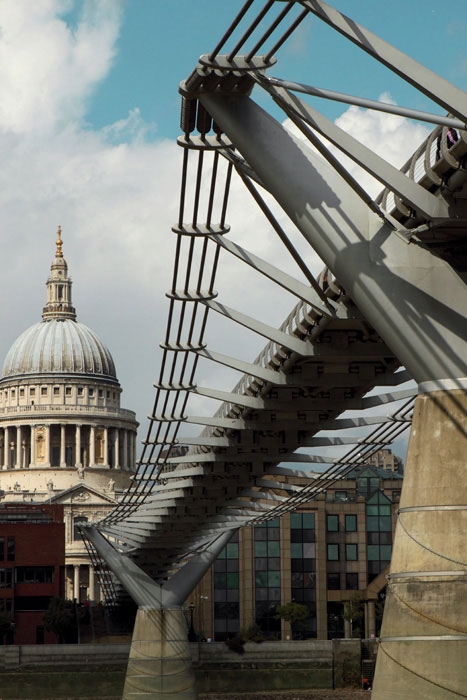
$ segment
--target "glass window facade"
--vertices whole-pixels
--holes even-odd
[[[295,513],[290,516],[291,562],[291,597],[293,601],[307,605],[309,612],[309,617],[294,629],[292,631],[293,638],[316,638],[317,634],[316,607],[316,542],[315,519],[314,513]]]
[[[217,642],[235,636],[239,629],[239,543],[238,532],[236,531],[231,540],[221,552],[214,563],[214,637]]]
[[[7,541],[7,560],[11,562],[11,561],[15,561],[15,537],[11,536],[8,536]]]
[[[254,552],[255,574],[255,621],[266,635],[280,637],[281,621],[275,618],[276,608],[281,602],[280,548],[280,518],[276,518],[254,527]]]
[[[368,584],[390,563],[392,552],[392,529],[391,504],[387,497],[379,490],[367,502],[366,508],[367,522],[367,549],[368,571]]]

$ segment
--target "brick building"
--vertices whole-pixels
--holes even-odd
[[[0,509],[0,613],[3,621],[11,619],[10,628],[3,637],[3,643],[20,644],[53,643],[57,641],[56,635],[45,631],[42,620],[43,612],[48,608],[50,599],[55,596],[64,597],[65,549],[65,526],[63,516],[63,506],[46,504],[35,505],[29,504],[1,504]]]

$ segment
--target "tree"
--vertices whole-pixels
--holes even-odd
[[[289,602],[278,606],[277,605],[275,619],[282,619],[291,624],[292,632],[295,632],[299,628],[304,626],[303,623],[311,614],[307,605],[293,601]]]
[[[362,601],[360,595],[360,593],[356,591],[349,600],[344,603],[343,619],[350,623],[351,637],[353,637],[354,624],[357,623],[359,623],[364,613]],[[359,637],[360,635],[360,628],[359,624],[356,625],[359,631]]]
[[[43,613],[43,622],[45,630],[56,634],[59,638],[60,643],[71,643],[76,641],[76,619],[74,603],[72,601],[63,599],[59,597],[52,597],[50,601],[48,609]]]
[[[5,635],[11,630],[12,630],[13,620],[11,613],[4,612],[0,612],[0,640],[3,641]]]

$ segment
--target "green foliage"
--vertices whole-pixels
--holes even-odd
[[[232,651],[241,655],[244,654],[244,648],[245,640],[239,633],[233,637],[226,640],[225,643],[228,648]]]
[[[13,618],[11,613],[1,612],[0,615],[0,640],[12,627]]]
[[[61,643],[75,642],[76,632],[76,616],[74,602],[57,597],[53,597],[50,601],[48,610],[43,613],[43,620],[44,628],[48,631],[57,634]]]
[[[276,612],[275,619],[282,619],[291,624],[291,626],[297,623],[301,623],[309,617],[310,613],[307,605],[292,601],[276,607]]]
[[[225,643],[230,650],[240,654],[244,654],[244,644],[249,641],[257,643],[261,643],[264,639],[263,632],[258,624],[253,624],[248,627],[240,631],[233,637],[226,640]]]
[[[350,599],[344,603],[343,618],[351,624],[351,637],[357,637],[361,636],[360,626],[359,624],[364,615],[364,609],[363,602],[361,598],[361,594],[357,591],[355,591]]]

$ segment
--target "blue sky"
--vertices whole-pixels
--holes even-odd
[[[135,107],[139,108],[144,121],[155,125],[150,133],[153,138],[176,137],[179,132],[179,106],[178,83],[191,72],[200,54],[211,50],[243,4],[242,0],[127,0],[123,5],[123,14],[114,64],[92,99],[87,117],[91,124],[98,128],[122,118]],[[464,48],[467,25],[467,13],[464,0],[453,0],[447,14],[436,0],[413,1],[339,0],[334,6],[443,76],[459,85],[467,86],[467,65]],[[389,91],[396,102],[420,109],[429,109],[429,103],[387,70],[378,66],[352,47],[348,41],[332,32],[320,20],[309,18],[279,54],[279,65],[271,74],[351,94],[360,94],[375,100],[384,91]],[[327,103],[321,109],[334,118],[344,111],[343,105]],[[352,71],[343,70],[350,62]]]
[[[0,215],[4,264],[0,281],[1,320],[0,362],[17,336],[40,319],[58,224],[62,226],[65,255],[73,281],[73,300],[80,320],[94,330],[111,350],[123,389],[122,407],[134,409],[142,425],[151,411],[160,358],[158,345],[164,335],[167,315],[166,290],[170,287],[174,237],[170,228],[177,219],[180,176],[179,120],[180,100],[177,85],[193,70],[200,55],[212,51],[244,0],[4,0],[0,3],[0,153]],[[452,0],[447,13],[435,0],[335,0],[335,6],[459,86],[467,88],[466,0]],[[354,49],[344,38],[334,36],[320,21],[307,20],[277,55],[278,61],[272,75],[374,99],[385,93],[398,103],[418,109],[430,109],[425,99]],[[426,128],[401,119],[323,102],[318,107],[351,133],[374,146],[392,162],[401,165],[428,133]],[[284,260],[283,251],[240,184],[234,183],[228,216],[233,240],[272,261]],[[249,312],[278,327],[293,304],[288,298],[271,301],[271,292],[229,261],[219,279],[224,302],[238,307],[237,288],[244,289]],[[230,329],[214,338],[216,350],[251,360],[264,345],[263,338],[248,339]],[[200,384],[222,383],[228,391],[237,379],[212,366],[200,369]],[[317,273],[322,264],[307,250],[311,268]],[[210,412],[200,398],[195,413]]]

